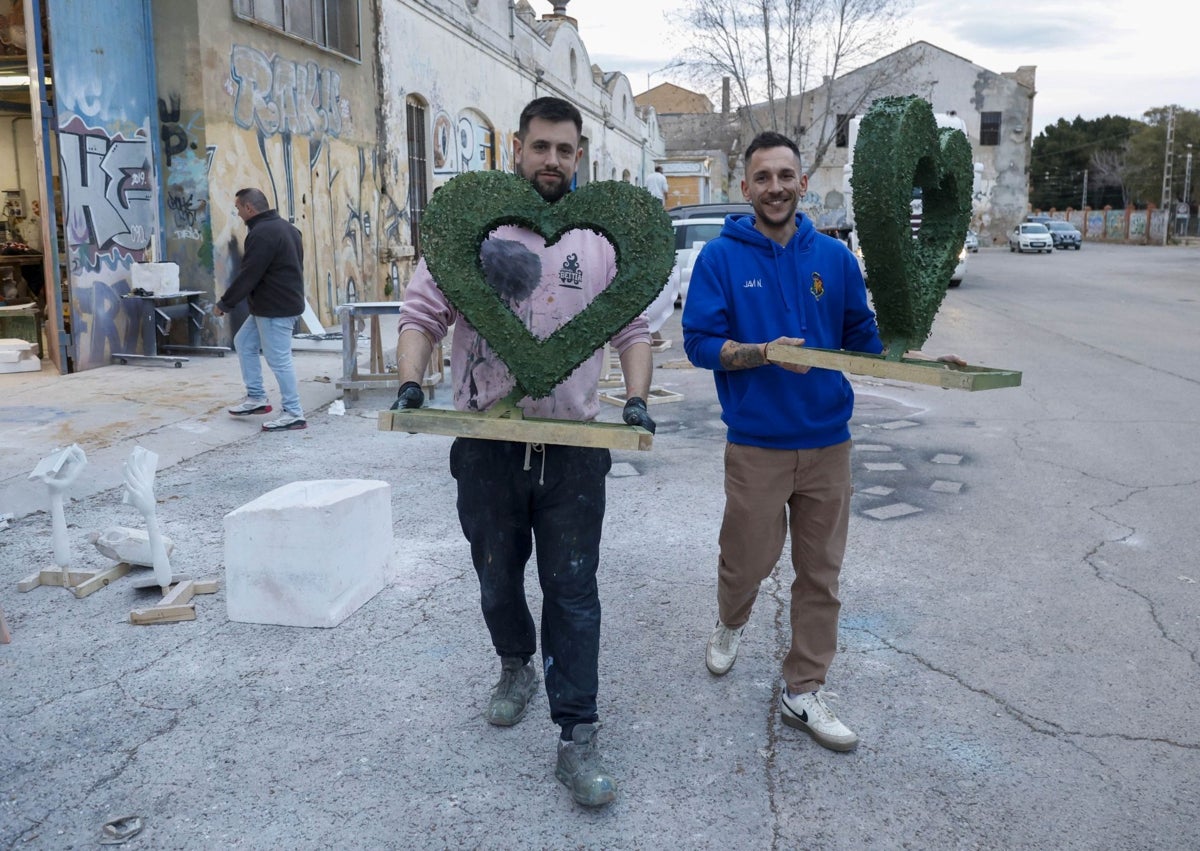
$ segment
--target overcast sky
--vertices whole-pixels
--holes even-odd
[[[897,49],[912,41],[925,40],[996,73],[1011,72],[1023,65],[1036,65],[1035,135],[1060,118],[1095,118],[1108,114],[1140,119],[1147,109],[1174,103],[1189,109],[1200,110],[1200,57],[1196,0],[1018,0],[916,0],[892,48]],[[671,63],[683,46],[666,15],[683,7],[685,0],[570,0],[568,11],[576,20],[592,61],[606,70],[625,72],[636,95],[650,86],[669,81],[688,87],[691,81],[677,72],[657,70]],[[539,14],[551,11],[550,0],[530,0]]]

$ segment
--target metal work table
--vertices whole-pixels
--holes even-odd
[[[339,305],[335,309],[341,320],[343,368],[343,376],[335,384],[342,390],[344,399],[357,400],[359,389],[398,389],[400,385],[398,372],[386,370],[380,331],[380,315],[398,315],[403,305],[402,301],[383,302],[358,302]],[[357,322],[359,318],[369,318],[370,350],[368,372],[361,372],[358,363],[358,345]],[[432,400],[435,386],[442,380],[442,349],[440,344],[435,347],[431,362],[422,381],[423,387]]]
[[[179,368],[189,359],[183,354],[209,354],[221,357],[231,349],[221,346],[205,346],[200,344],[205,312],[197,300],[206,293],[199,291],[181,290],[173,293],[155,293],[144,295],[126,294],[123,299],[137,299],[140,303],[140,315],[139,319],[142,353],[114,352],[111,356],[114,362],[125,364],[132,362],[168,362]],[[168,339],[173,321],[182,319],[187,323],[189,344],[175,345],[165,342],[160,345],[159,338]]]

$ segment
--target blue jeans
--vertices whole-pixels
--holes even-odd
[[[458,513],[480,583],[482,612],[498,656],[530,659],[537,651],[537,636],[525,594],[525,569],[536,541],[538,574],[543,596],[541,630],[543,668],[552,721],[565,729],[597,720],[598,671],[601,610],[596,578],[605,502],[605,478],[611,466],[610,452],[604,449],[548,445],[530,453],[529,470],[525,470],[526,443],[460,438],[451,445],[450,468],[458,483]]]
[[[248,399],[268,399],[263,383],[263,373],[259,354],[261,350],[279,386],[282,408],[286,412],[302,418],[303,414],[294,367],[291,347],[293,330],[298,317],[268,317],[249,315],[235,336],[234,340]]]

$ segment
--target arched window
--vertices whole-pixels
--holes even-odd
[[[495,131],[490,121],[480,113],[472,110],[463,112],[458,122],[457,137],[459,156],[458,172],[495,170],[497,166],[495,143]]]

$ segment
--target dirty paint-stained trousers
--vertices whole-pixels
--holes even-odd
[[[823,685],[836,651],[839,610],[838,579],[845,551],[852,487],[850,464],[851,441],[818,449],[780,450],[727,443],[725,453],[726,505],[719,539],[718,604],[720,621],[732,629],[747,624],[760,586],[778,563],[789,530],[791,535],[791,559],[794,570],[790,606],[791,644],[783,662],[783,677],[792,693],[811,692]]]
[[[601,612],[596,576],[605,503],[605,479],[612,463],[608,449],[531,444],[457,437],[450,451],[450,468],[458,486],[457,511],[480,583],[482,612],[498,656],[531,659],[537,652],[537,635],[525,594],[525,568],[535,545],[543,599],[541,626],[543,673],[553,722],[569,731],[575,724],[597,722],[598,665]]]

